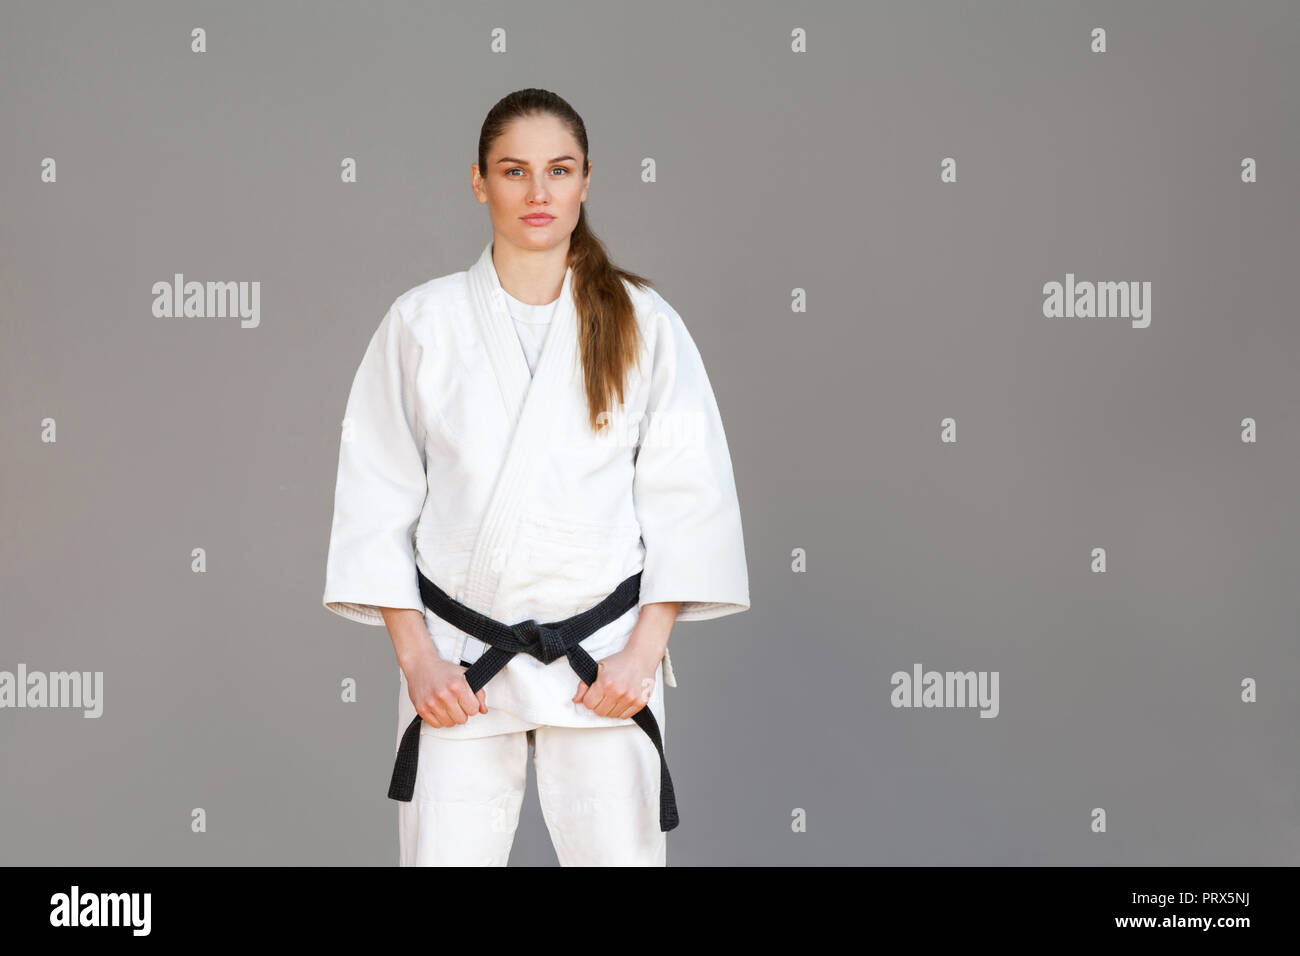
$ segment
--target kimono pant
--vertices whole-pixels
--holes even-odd
[[[528,755],[532,751],[541,808],[560,866],[666,866],[666,833],[659,829],[659,757],[652,742],[637,724],[600,727],[537,726],[532,729],[472,739],[446,739],[427,734],[420,735],[418,769],[412,801],[399,803],[399,866],[506,866],[525,791]]]

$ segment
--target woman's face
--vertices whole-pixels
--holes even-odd
[[[548,249],[567,242],[577,223],[582,203],[587,198],[590,173],[582,175],[582,158],[580,146],[560,120],[549,113],[515,120],[494,143],[487,156],[487,169],[479,170],[477,163],[473,164],[473,187],[479,203],[487,203],[495,234],[524,249]]]

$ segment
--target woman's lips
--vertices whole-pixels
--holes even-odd
[[[538,226],[544,226],[553,221],[555,217],[548,215],[534,215],[536,216],[521,217],[523,221],[531,225]]]

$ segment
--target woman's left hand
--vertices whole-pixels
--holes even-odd
[[[573,702],[584,704],[597,715],[619,718],[629,718],[646,706],[654,689],[658,660],[651,662],[631,648],[625,648],[598,661],[598,676],[595,684],[590,687],[580,680]]]

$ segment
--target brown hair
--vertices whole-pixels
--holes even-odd
[[[607,410],[610,399],[616,395],[620,405],[624,400],[625,373],[630,365],[639,358],[639,335],[633,304],[623,283],[624,279],[642,289],[652,285],[650,280],[613,265],[603,244],[589,228],[584,203],[569,241],[568,264],[573,270],[572,293],[577,314],[577,329],[588,405],[589,423],[593,430],[599,430],[601,412]],[[582,176],[589,175],[590,166],[585,125],[578,113],[560,96],[544,89],[530,88],[510,92],[490,109],[482,125],[478,147],[479,173],[486,175],[488,150],[514,120],[540,114],[551,114],[564,123],[582,148]]]

